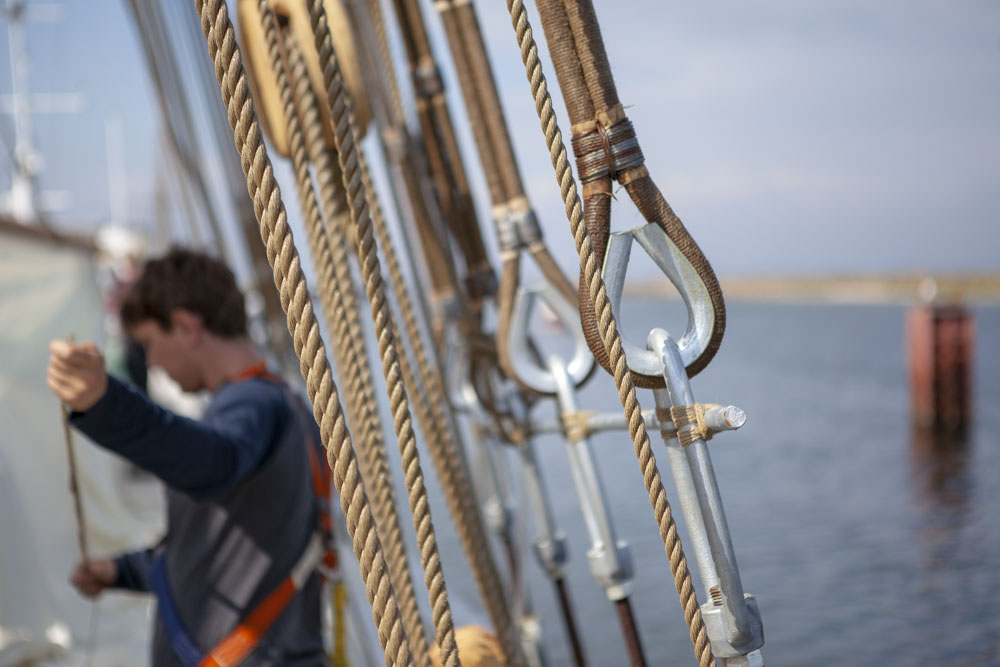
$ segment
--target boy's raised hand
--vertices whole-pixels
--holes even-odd
[[[53,340],[50,344],[50,356],[47,374],[47,384],[59,400],[75,411],[82,412],[92,407],[105,393],[108,381],[103,356],[94,344],[88,343],[76,344],[61,340]]]

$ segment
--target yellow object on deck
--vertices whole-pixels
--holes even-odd
[[[347,596],[346,587],[342,580],[336,580],[332,584],[333,632],[333,650],[331,658],[333,667],[348,667],[349,663],[347,652],[346,637],[346,612]]]
[[[456,629],[455,634],[460,659],[464,667],[505,667],[504,654],[499,640],[496,635],[479,626],[464,626]],[[442,663],[435,647],[432,651],[432,656],[434,667],[441,667]]]

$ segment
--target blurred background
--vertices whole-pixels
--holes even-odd
[[[748,424],[710,444],[745,587],[759,602],[767,639],[763,655],[772,665],[1000,665],[1000,296],[1000,5],[984,0],[886,2],[762,0],[742,3],[619,0],[595,3],[621,99],[635,127],[651,174],[719,274],[729,307],[728,329],[718,357],[692,383],[695,399],[745,408]],[[0,665],[82,659],[72,648],[100,639],[113,648],[94,664],[131,664],[145,649],[126,624],[145,627],[148,607],[130,599],[104,614],[94,630],[94,611],[65,584],[75,542],[58,407],[43,385],[47,343],[56,336],[99,340],[118,363],[113,295],[135,272],[138,260],[176,243],[213,248],[227,257],[245,286],[253,282],[253,255],[241,228],[240,179],[232,180],[232,146],[219,141],[219,104],[192,3],[125,0],[47,2],[0,0],[0,235],[0,645]],[[593,439],[620,536],[630,542],[636,569],[635,610],[651,664],[687,664],[691,649],[630,443],[623,433],[605,433]],[[525,184],[556,260],[573,277],[579,265],[504,2],[477,2],[478,12]],[[586,539],[559,438],[538,439],[541,466],[570,549],[569,583],[592,664],[626,664],[611,610],[586,568]],[[109,550],[159,530],[156,486],[81,443],[93,479],[88,502],[111,515],[92,542]],[[683,329],[686,315],[675,290],[649,260],[635,259],[620,320],[627,338],[641,343],[650,328]],[[441,25],[430,3],[422,3],[481,217],[489,217],[489,197]],[[433,496],[454,605],[471,621],[484,621],[442,501]],[[556,605],[541,570],[529,554],[526,564],[551,664],[569,664]],[[618,409],[613,381],[599,371],[579,399],[588,409]],[[533,4],[528,5],[562,128],[569,126]],[[373,132],[364,141],[382,197],[392,186]],[[613,205],[612,229],[627,229],[643,222],[623,192]],[[412,129],[417,127],[400,41],[390,20],[390,34]],[[152,76],[151,62],[171,58],[177,84]],[[279,157],[275,170],[286,193],[294,192],[289,163]],[[302,230],[296,197],[285,194],[294,230]],[[493,258],[498,255],[493,233],[485,234]],[[953,361],[934,361],[941,345]],[[126,504],[129,517],[112,518]]]

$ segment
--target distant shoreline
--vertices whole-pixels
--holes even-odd
[[[915,275],[863,276],[766,276],[720,278],[725,300],[738,302],[861,304],[906,304],[921,300],[921,286],[928,276]],[[1000,273],[978,273],[974,274],[942,274],[929,276],[937,285],[935,301],[945,303],[957,301],[977,305],[1000,305]],[[629,295],[664,298],[679,298],[677,291],[666,278],[655,280],[643,280],[627,283],[625,293]]]

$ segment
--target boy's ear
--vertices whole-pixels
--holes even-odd
[[[204,330],[201,317],[183,308],[176,308],[170,313],[171,329],[176,331],[187,337],[200,337]]]

